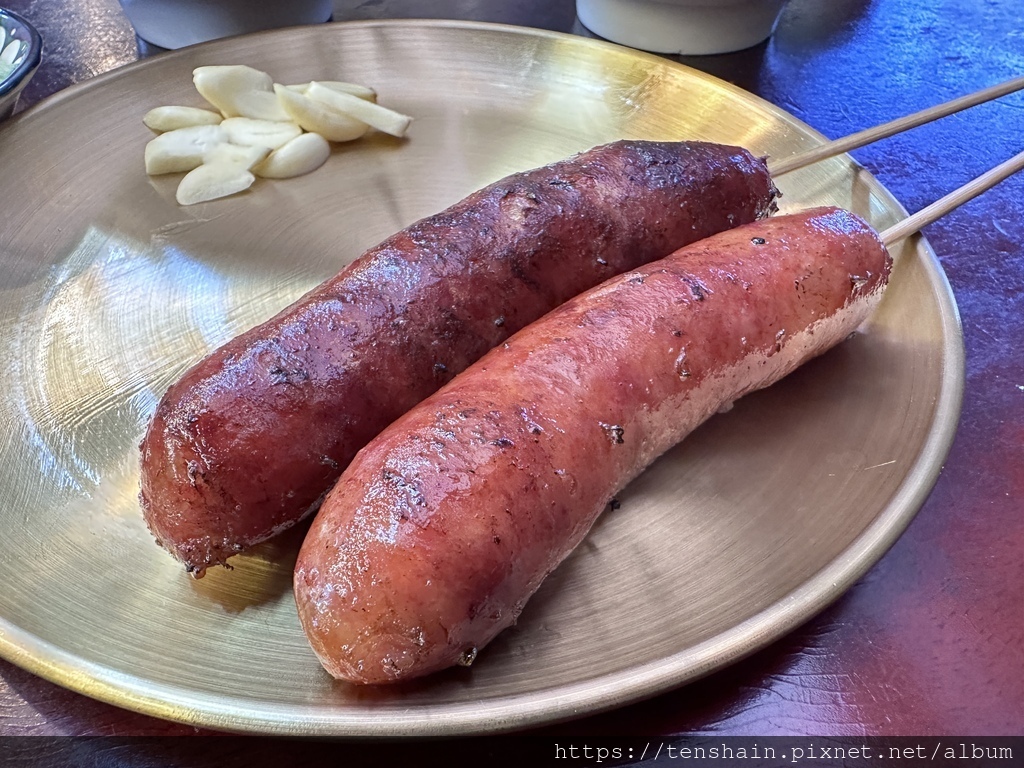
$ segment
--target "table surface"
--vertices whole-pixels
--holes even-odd
[[[613,733],[647,737],[690,735],[1024,735],[1024,461],[1024,368],[1018,342],[1024,335],[1024,178],[1017,176],[925,229],[950,279],[961,312],[967,353],[966,392],[958,435],[935,488],[911,526],[884,557],[834,605],[796,631],[749,658],[696,683],[648,701],[572,724],[573,733]],[[901,0],[791,0],[771,41],[739,54],[678,59],[750,90],[831,136],[840,136],[1024,73],[1024,42],[1017,0],[969,0],[931,5]],[[1022,149],[1024,98],[1011,96],[853,153],[912,212]],[[21,110],[61,89],[159,51],[142,50],[116,0],[8,0],[4,5],[32,20],[45,39],[43,64],[22,96]],[[0,735],[194,735],[194,728],[132,713],[71,693],[0,660]],[[576,18],[572,2],[439,2],[387,1],[335,4],[335,20],[404,17],[460,18],[532,26],[591,36]],[[422,744],[421,765],[435,747]]]

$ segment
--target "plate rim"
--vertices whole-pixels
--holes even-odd
[[[963,332],[955,297],[937,254],[924,236],[918,234],[911,249],[935,291],[941,321],[943,358],[933,417],[920,451],[884,510],[837,557],[783,597],[742,622],[686,650],[638,666],[565,685],[551,691],[534,691],[444,706],[445,718],[423,716],[432,706],[420,704],[403,713],[325,712],[323,707],[260,702],[259,713],[253,711],[252,699],[236,699],[226,694],[211,695],[164,683],[155,683],[82,658],[24,630],[0,615],[0,657],[31,673],[77,693],[142,714],[204,728],[250,734],[360,738],[407,738],[496,734],[567,721],[617,708],[679,688],[767,647],[831,605],[880,560],[911,523],[935,485],[958,429],[966,378]],[[778,106],[727,81],[672,60],[606,41],[563,32],[501,23],[442,19],[382,19],[328,22],[320,25],[272,30],[211,41],[141,59],[58,91],[11,118],[0,131],[43,117],[58,105],[161,62],[192,56],[198,50],[221,47],[226,43],[309,33],[329,35],[337,28],[467,29],[567,41],[586,47],[594,46],[685,71],[687,77],[706,82],[786,122],[799,125],[817,144],[828,140],[821,133]],[[846,153],[839,158],[850,165],[874,194],[905,216],[906,208],[873,176]],[[247,703],[238,709],[229,705],[235,701]]]

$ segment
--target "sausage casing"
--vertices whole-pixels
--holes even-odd
[[[738,148],[711,144],[625,141],[597,148],[554,165],[508,177],[391,237],[275,317],[216,349],[175,383],[160,401],[141,445],[141,500],[146,521],[158,541],[196,574],[296,523],[317,505],[356,452],[388,424],[508,336],[572,296],[613,275],[661,257],[684,244],[770,213],[776,193],[763,161]]]
[[[359,453],[324,502],[300,551],[294,585],[300,620],[315,652],[331,675],[360,683],[390,682],[429,673],[467,660],[514,620],[548,573],[577,545],[616,493],[656,458],[716,412],[744,394],[769,385],[853,333],[879,299],[891,268],[889,255],[873,230],[853,214],[829,208],[752,223],[688,246],[666,258],[618,276],[564,304],[487,354],[445,387],[400,418]]]

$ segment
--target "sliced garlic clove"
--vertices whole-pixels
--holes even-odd
[[[377,102],[377,92],[372,88],[362,85],[338,81],[317,81],[323,86],[337,91],[350,94],[371,102]],[[303,83],[284,86],[289,89],[305,95],[311,83]]]
[[[331,152],[329,142],[317,133],[304,133],[274,151],[264,160],[251,169],[259,177],[275,179],[291,178],[314,171],[326,162]]]
[[[349,115],[337,111],[321,102],[315,101],[302,94],[278,84],[274,88],[281,106],[300,127],[307,131],[319,134],[328,141],[339,142],[351,141],[364,135],[369,127],[366,123]],[[356,98],[361,103],[368,103]]]
[[[410,117],[374,103],[334,89],[315,81],[309,85],[304,95],[307,99],[324,104],[334,110],[351,116],[366,123],[377,130],[398,137],[404,137],[412,121]]]
[[[203,164],[233,164],[245,170],[250,170],[267,158],[271,151],[267,146],[248,146],[229,143],[222,143],[214,146],[204,155]]]
[[[152,175],[190,171],[203,163],[205,155],[216,145],[226,141],[226,134],[219,125],[203,125],[182,128],[163,133],[150,141],[145,147],[145,166],[147,174]]]
[[[251,118],[284,122],[289,122],[292,118],[285,112],[276,96],[272,92],[256,91],[238,93],[235,102],[238,116]]]
[[[152,109],[144,116],[143,121],[146,126],[158,132],[165,132],[187,127],[203,125],[216,125],[222,122],[223,118],[219,113],[204,109],[182,106],[163,106]]]
[[[176,197],[178,203],[184,206],[191,205],[235,194],[249,188],[255,182],[255,176],[243,167],[233,162],[215,162],[198,166],[183,177],[177,188]]]
[[[193,71],[193,80],[197,91],[226,117],[243,117],[288,122],[289,118],[273,92],[273,80],[267,73],[242,65],[200,66]]]
[[[272,150],[277,149],[301,134],[302,130],[296,123],[262,120],[243,117],[227,118],[222,124],[228,136],[230,142],[241,145],[266,147]]]

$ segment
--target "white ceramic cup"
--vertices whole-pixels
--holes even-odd
[[[773,33],[786,0],[577,0],[577,16],[582,24],[596,34],[611,41],[643,50],[665,54],[704,55],[731,52],[751,47],[765,40]]]
[[[332,0],[225,0],[120,0],[121,5],[140,38],[157,46],[174,49],[214,39],[275,28],[325,22],[331,17],[333,6]]]

